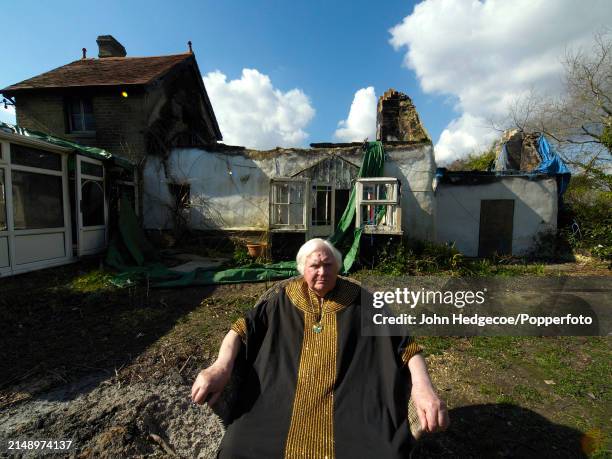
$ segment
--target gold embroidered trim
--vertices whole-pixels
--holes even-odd
[[[325,297],[323,313],[334,312],[338,311],[352,304],[360,294],[360,285],[342,278],[338,277],[334,289]],[[287,295],[292,303],[299,309],[306,313],[313,312],[313,307],[319,304],[317,297],[308,287],[303,277],[300,277],[288,283],[285,289]]]
[[[244,318],[240,318],[232,324],[231,329],[232,330],[238,334],[243,342],[244,343],[246,343],[247,333],[247,326],[246,321]]]
[[[422,435],[423,429],[420,423],[420,420],[418,416],[417,410],[413,402],[412,398],[409,399],[407,417],[411,433],[414,438],[417,439]]]
[[[404,365],[407,365],[409,360],[415,355],[420,352],[422,352],[422,348],[414,341],[411,341],[406,347],[402,355],[401,359]]]
[[[310,458],[314,457],[331,459],[335,458],[333,420],[333,392],[336,380],[337,324],[335,313],[325,314],[320,317],[320,323],[323,327],[321,332],[317,333],[313,330],[313,326],[319,317],[309,311],[304,311],[304,334],[297,378],[296,390],[290,426],[285,449],[285,458]],[[323,311],[329,311],[327,304],[329,300],[324,300]],[[303,301],[299,305],[304,306]]]

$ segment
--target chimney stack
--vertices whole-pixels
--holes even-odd
[[[97,37],[97,43],[99,47],[99,51],[98,58],[117,57],[125,57],[127,53],[124,47],[111,35],[102,35]]]
[[[412,142],[431,142],[429,135],[421,123],[420,119],[415,107],[410,98],[406,95],[393,89],[388,89],[379,99],[377,109],[377,140],[384,142],[389,141]]]

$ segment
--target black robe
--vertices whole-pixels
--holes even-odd
[[[322,311],[313,292],[309,290],[302,277],[290,282],[270,300],[262,302],[231,327],[244,341],[248,372],[239,394],[239,411],[243,412],[229,426],[221,444],[218,458],[246,458],[395,458],[406,457],[410,450],[412,439],[408,422],[408,403],[411,385],[406,362],[421,349],[408,337],[361,336],[361,292],[359,284],[338,277],[335,288],[324,298]]]

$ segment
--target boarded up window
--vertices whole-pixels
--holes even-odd
[[[481,200],[480,217],[479,246],[478,257],[490,257],[494,255],[512,255],[512,249],[513,226],[514,204],[514,200]]]

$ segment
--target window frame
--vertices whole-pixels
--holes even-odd
[[[70,149],[63,147],[48,144],[42,141],[27,138],[19,134],[8,133],[0,131],[0,135],[2,146],[2,161],[0,161],[0,168],[4,170],[5,200],[6,219],[7,229],[0,231],[0,243],[4,243],[8,258],[1,263],[0,270],[0,276],[17,274],[43,268],[64,264],[73,259],[72,248],[72,235],[70,229],[70,223],[71,213],[69,201],[68,176],[68,158],[71,153]],[[35,229],[16,229],[14,219],[13,172],[18,171],[59,177],[61,182],[63,225],[58,227],[50,227]],[[40,168],[15,164],[11,162],[11,144],[16,144],[38,149],[52,153],[59,154],[61,158],[61,169],[57,170]],[[60,252],[59,245],[57,255],[36,257],[28,259],[31,254],[37,251],[31,246],[30,254],[23,251],[23,247],[18,248],[19,240],[29,239],[28,244],[38,244],[47,237],[56,236],[60,234],[63,236],[63,256]]]
[[[9,142],[7,141],[0,141],[0,163],[4,164],[8,164],[9,160],[8,161],[9,155]]]
[[[67,126],[66,127],[67,133],[72,134],[87,134],[91,135],[96,133],[96,126],[93,105],[93,97],[76,96],[66,97],[65,105],[66,117]],[[83,100],[88,100],[92,108],[91,114],[93,121],[93,129],[88,129],[78,130],[73,127],[73,102],[78,101],[80,109],[79,115],[83,128],[85,128],[85,116]]]
[[[281,177],[277,177],[270,180],[269,195],[269,227],[272,232],[306,232],[308,226],[310,206],[310,190],[311,180],[307,178]],[[300,184],[302,188],[302,194],[303,198],[302,207],[302,224],[292,224],[290,221],[286,224],[273,223],[273,218],[276,206],[285,206],[289,207],[291,203],[290,199],[291,193],[288,193],[288,202],[284,203],[276,202],[274,190],[276,184]],[[291,213],[288,208],[287,216],[289,221]]]
[[[364,234],[377,234],[402,235],[401,208],[400,201],[401,191],[399,178],[391,177],[374,177],[370,178],[360,178],[356,180],[356,198],[355,202],[356,208],[356,225],[362,228]],[[386,215],[388,215],[390,205],[393,224],[392,225],[377,223],[379,224],[362,224],[362,218],[365,206],[382,205],[387,206]],[[384,184],[392,185],[393,193],[393,197],[386,199],[363,199],[364,186],[369,185],[379,185]]]
[[[134,210],[136,215],[139,216],[139,204],[138,181],[138,177],[136,167],[134,167],[132,173],[132,180],[115,180],[114,183],[118,186],[119,196],[121,198],[120,191],[120,186],[132,187],[134,190],[134,194],[135,200],[134,204],[135,208]]]
[[[79,201],[78,210],[79,217],[78,221],[79,229],[87,231],[87,230],[106,229],[108,224],[108,214],[106,188],[106,169],[102,161],[93,159],[82,155],[78,155],[77,167],[79,167],[79,183],[75,185],[79,187],[77,196]],[[103,224],[92,225],[88,226],[84,225],[83,210],[83,187],[86,182],[96,182],[102,190],[103,201],[102,201],[104,217]],[[103,167],[102,168],[102,176],[92,175],[83,173],[82,168],[83,163],[88,163]]]
[[[11,198],[10,205],[11,210],[10,225],[11,231],[17,231],[21,234],[41,234],[47,232],[56,232],[63,230],[67,227],[67,219],[66,208],[67,192],[65,178],[67,167],[67,156],[60,153],[41,148],[33,147],[29,145],[22,145],[27,147],[36,148],[46,152],[58,155],[61,161],[60,170],[40,168],[13,163],[10,150],[6,158],[10,165],[7,169],[10,175],[10,182],[5,178],[5,188],[9,182],[11,187],[10,194]],[[15,213],[14,202],[14,198],[12,188],[12,175],[14,171],[18,171],[60,177],[62,181],[62,195],[61,199],[64,225],[59,227],[31,228],[21,229],[15,228],[14,211]],[[7,203],[7,227],[8,225],[8,205]]]

